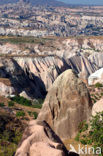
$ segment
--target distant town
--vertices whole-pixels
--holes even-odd
[[[0,5],[0,35],[8,35],[29,36],[62,36],[64,37],[82,35],[103,35],[103,6],[85,6],[81,7],[77,6],[71,7],[60,6],[56,7],[44,5],[45,6],[32,6],[29,2],[29,1],[20,0],[19,2],[10,4]]]

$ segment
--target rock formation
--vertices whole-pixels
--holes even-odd
[[[100,69],[93,73],[88,77],[88,83],[89,85],[93,85],[99,82],[99,83],[103,83],[103,68]]]
[[[102,68],[103,66],[103,52],[98,52],[100,53],[95,52],[89,56],[89,59],[93,65],[94,63],[98,68]]]
[[[15,94],[15,90],[14,87],[10,86],[7,85],[2,82],[0,82],[0,95],[7,97],[11,95]]]
[[[51,86],[55,80],[58,76],[59,75],[64,71],[69,68],[71,67],[65,62],[66,61],[58,57],[50,56],[46,56],[48,57],[44,57],[28,58],[29,57],[21,58],[20,57],[16,58],[15,59],[19,65],[25,73],[26,75],[27,73],[30,78],[34,77],[32,76],[34,75],[41,79],[43,82],[45,86],[46,90],[48,90]]]
[[[58,76],[59,75],[64,71],[69,68],[69,65],[64,61],[66,60],[61,59],[58,57],[50,56],[46,56],[48,57],[39,57],[33,58],[29,57],[16,57],[13,59],[8,59],[10,58],[4,59],[0,58],[1,63],[0,68],[0,77],[2,78],[6,78],[10,79],[11,82],[17,93],[19,94],[24,91],[25,91],[28,96],[32,98],[44,98],[46,94],[46,93],[51,86],[52,84]]]
[[[4,59],[1,58],[0,61],[2,65],[0,67],[0,76],[3,80],[3,78],[8,78],[10,81],[12,85],[12,87],[14,87],[17,94],[22,93],[20,92],[25,91],[27,95],[31,97],[32,98],[44,98],[46,94],[46,91],[45,86],[41,79],[38,77],[34,75],[30,75],[32,76],[30,78],[27,73],[26,74],[14,59],[8,59],[10,58]]]
[[[58,135],[62,138],[70,138],[75,137],[78,131],[78,126],[80,122],[84,120],[88,120],[90,115],[91,115],[91,111],[92,105],[89,93],[85,85],[77,76],[72,70],[67,70],[59,76],[58,77],[55,81],[53,85],[49,91],[46,98],[40,113],[38,117],[39,120],[46,120],[47,122],[53,129],[56,133]]]
[[[92,110],[92,115],[95,116],[97,112],[98,113],[103,111],[103,98],[101,99],[94,104]]]
[[[16,152],[15,156],[28,156],[26,155],[33,156],[68,156],[68,152],[66,148],[62,142],[59,138],[53,131],[46,122],[36,121],[30,121],[30,122],[23,135],[22,139]]]
[[[27,94],[25,91],[23,91],[19,94],[22,98],[23,97],[29,100],[32,100]]]
[[[71,69],[75,70],[80,76],[82,79],[87,79],[89,75],[96,71],[98,69],[96,65],[91,63],[89,59],[86,57],[79,54],[78,54],[74,56],[69,58],[70,59],[66,59],[67,64],[69,65]]]

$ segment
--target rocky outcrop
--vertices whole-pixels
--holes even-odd
[[[59,40],[61,39],[59,39],[48,41],[48,44],[45,44],[45,46],[40,44],[34,46],[35,52],[40,55],[41,54],[53,55],[53,54],[63,58],[66,59],[68,59],[78,54],[80,55],[84,55],[88,57],[89,55],[91,58],[94,53],[98,55],[99,54],[103,52],[103,39],[99,38],[100,37],[95,38],[91,37],[85,38],[87,37],[77,37],[79,38],[71,37],[73,38],[63,39]],[[93,61],[90,58],[91,62]],[[49,43],[50,42],[52,43]]]
[[[89,85],[93,85],[97,83],[97,82],[102,83],[103,83],[103,68],[100,69],[93,73],[88,77],[88,83]]]
[[[89,59],[93,65],[94,63],[98,68],[102,68],[103,66],[103,52],[98,52],[100,53],[95,52],[89,56]]]
[[[10,86],[7,85],[2,82],[0,82],[0,95],[7,97],[11,95],[15,94],[15,90],[14,87]]]
[[[25,91],[23,91],[19,94],[22,98],[23,97],[29,100],[32,100],[27,94]]]
[[[92,110],[92,115],[95,116],[97,112],[98,113],[103,111],[103,98],[101,99],[94,104]]]
[[[12,59],[6,58],[8,59],[3,58],[3,59],[1,58],[0,60],[1,64],[0,69],[0,77],[3,78],[8,78],[10,81],[12,85],[12,87],[14,87],[17,94],[22,93],[20,92],[25,91],[27,95],[31,97],[32,98],[44,98],[46,94],[45,84],[44,86],[44,84],[40,78],[34,75],[28,76],[28,74],[24,72],[22,68],[19,65],[14,59]]]
[[[88,77],[90,74],[94,72],[98,69],[97,66],[91,63],[89,59],[88,61],[88,58],[79,54],[78,54],[74,56],[69,58],[70,59],[66,59],[67,64],[71,67],[70,68],[74,70],[78,73],[79,73],[80,77],[83,77],[84,79]]]
[[[63,60],[57,57],[52,56],[48,56],[46,57],[37,57],[33,58],[29,57],[16,57],[13,59],[8,59],[10,58],[4,59],[0,59],[1,64],[0,69],[0,77],[3,78],[9,78],[13,86],[18,94],[22,93],[24,91],[27,95],[28,96],[32,98],[44,98],[46,94],[47,91],[50,87],[54,81],[58,76],[60,74],[64,71],[69,68],[68,64]]]
[[[28,156],[26,155],[33,156],[63,156],[67,156],[69,155],[67,150],[66,148],[60,139],[53,131],[47,123],[43,121],[44,122],[38,121],[30,121],[30,122],[23,135],[22,139],[16,152],[15,156]]]
[[[26,57],[24,58],[19,58],[21,57],[15,58],[15,59],[19,65],[25,73],[26,74],[31,78],[33,78],[33,74],[34,75],[40,79],[41,79],[45,86],[46,90],[48,90],[51,86],[55,80],[58,76],[59,75],[64,71],[69,68],[71,67],[64,61],[66,60],[61,59],[58,57],[50,56],[46,56],[48,57],[39,57],[33,58],[29,57],[31,58]]]
[[[91,115],[91,111],[92,105],[89,93],[85,85],[77,76],[72,70],[67,70],[59,76],[58,77],[55,81],[53,85],[49,91],[46,98],[40,113],[38,117],[39,120],[46,120],[57,134],[62,138],[71,138],[75,137],[78,131],[78,126],[80,122],[84,120],[88,120],[90,115]]]

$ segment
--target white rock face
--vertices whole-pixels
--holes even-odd
[[[89,76],[88,80],[88,84],[91,85],[96,84],[98,82],[103,83],[103,68],[102,68],[98,70]]]
[[[15,93],[15,89],[11,86],[8,86],[1,82],[0,83],[0,95],[5,96],[6,97],[14,94]]]
[[[27,99],[32,100],[27,94],[25,91],[22,91],[19,95]]]

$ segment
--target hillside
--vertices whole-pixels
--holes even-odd
[[[29,0],[32,5],[37,6],[39,5],[44,6],[67,6],[67,4],[65,4],[65,3],[54,0],[38,0],[40,1],[36,0]],[[20,0],[2,0],[1,2],[0,0],[0,5],[11,3],[16,3]],[[21,0],[22,3],[22,1],[25,2],[29,2],[25,0]]]
[[[43,6],[41,5],[52,6],[67,6],[67,4],[65,4],[65,3],[54,0],[38,0],[40,1],[36,0],[31,0],[29,1],[33,4],[31,5],[39,5]]]
[[[0,0],[0,5],[11,3],[15,3],[19,0],[2,0],[1,2]]]

